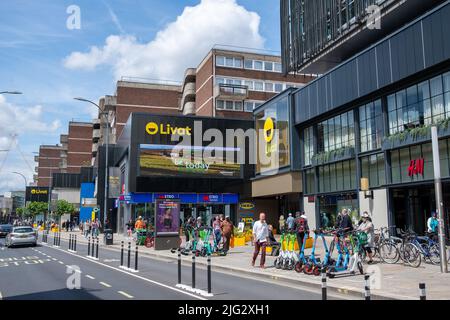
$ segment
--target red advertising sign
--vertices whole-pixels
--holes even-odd
[[[410,164],[408,168],[408,176],[413,177],[411,176],[419,175],[419,174],[423,176],[424,174],[424,159],[422,158],[414,160],[410,160]]]

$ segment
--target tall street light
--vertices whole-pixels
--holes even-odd
[[[19,175],[24,179],[25,185],[25,190],[27,186],[27,180],[25,176],[21,173],[17,172],[10,172],[13,174]]]
[[[105,174],[104,195],[104,209],[103,226],[106,227],[105,225],[108,212],[109,186],[109,121],[108,112],[103,111],[99,105],[94,102],[90,100],[78,97],[73,99],[83,102],[89,103],[97,107],[100,112],[100,115],[104,115],[106,120],[106,143],[105,170]]]

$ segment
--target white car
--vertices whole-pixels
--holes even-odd
[[[23,226],[19,226],[21,227],[13,227],[12,231],[7,235],[5,242],[5,246],[9,248],[10,247],[17,245],[29,245],[36,246],[37,242],[37,238],[36,231],[31,227]]]

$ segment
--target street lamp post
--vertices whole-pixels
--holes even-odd
[[[15,174],[20,176],[24,179],[25,185],[25,194],[26,192],[27,184],[27,180],[25,176],[21,173],[17,172],[12,172],[12,174]]]
[[[81,98],[77,97],[79,98],[73,98],[76,100],[89,103],[95,106],[99,109],[100,113],[104,115],[105,116],[106,124],[106,147],[105,154],[106,152],[105,161],[105,173],[104,196],[104,209],[103,226],[105,227],[107,215],[109,194],[109,118],[108,113],[103,111],[99,105],[94,102],[87,99]]]

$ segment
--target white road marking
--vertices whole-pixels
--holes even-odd
[[[3,300],[3,296],[0,290],[0,300]]]
[[[88,275],[86,275],[86,277],[92,280],[94,280],[96,279],[92,276]]]
[[[104,282],[99,282],[100,284],[106,287],[110,288],[112,286]]]
[[[61,261],[57,261],[61,264],[63,264],[65,263]]]
[[[130,295],[125,292],[121,291],[118,291],[118,293],[130,299],[133,299],[134,297]]]
[[[52,258],[53,261],[57,261],[57,259],[56,258]]]
[[[128,275],[139,279],[165,288],[182,294],[187,295],[200,300],[207,300],[207,299],[199,296],[168,285],[140,276],[114,267],[97,261],[95,261],[86,257],[81,256],[77,254],[71,253],[61,249],[57,248],[53,248],[53,249],[58,250],[65,253],[91,262],[102,266],[108,268],[124,273]]]

